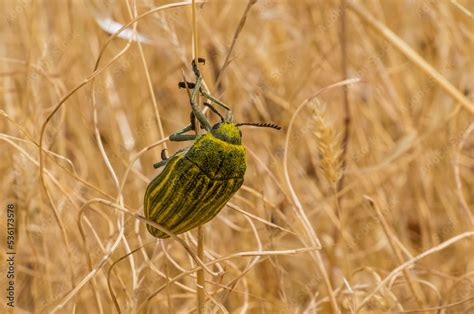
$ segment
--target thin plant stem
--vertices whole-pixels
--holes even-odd
[[[198,313],[202,314],[205,310],[205,303],[204,272],[202,268],[197,271],[197,299]],[[193,39],[193,58],[195,61],[197,67],[199,67],[198,55],[198,31],[197,27],[196,6],[195,0],[193,0],[191,8],[192,8]],[[197,231],[198,235],[197,254],[199,259],[203,260],[204,256],[204,235],[203,237],[204,230],[204,226],[199,226]],[[199,91],[200,88],[198,84],[193,92]],[[196,103],[199,103],[199,92],[197,95]],[[198,133],[200,129],[198,126],[195,131]]]
[[[204,272],[202,268],[197,271],[197,287],[198,307],[198,311],[200,314],[205,312],[205,289]],[[197,231],[198,233],[198,245],[197,249],[198,249],[197,255],[200,260],[204,262],[204,237],[203,226],[199,226]]]

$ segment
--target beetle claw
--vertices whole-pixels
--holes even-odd
[[[167,160],[168,158],[167,151],[166,147],[165,149],[162,149],[161,154],[162,161],[163,160]]]
[[[196,64],[196,62],[195,58],[192,62],[192,66],[193,72],[194,72],[196,77],[201,77],[201,74],[197,64],[198,63],[206,64],[205,63],[205,59],[203,58],[198,58]]]
[[[182,81],[178,83],[178,87],[180,88],[184,88],[193,89],[195,87],[195,83],[190,82],[186,82]]]
[[[197,59],[197,63],[201,63],[201,64],[205,65],[206,60],[205,59],[205,58],[200,57]],[[196,66],[196,62],[195,58],[192,62],[192,66],[194,67]]]

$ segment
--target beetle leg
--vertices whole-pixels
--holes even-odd
[[[220,117],[222,123],[225,119],[224,118],[214,107],[211,103],[204,102],[203,105],[209,108],[210,108],[211,111]]]
[[[191,124],[186,127],[170,135],[169,138],[170,141],[184,141],[193,140],[197,137],[196,136],[195,134],[183,134],[189,131],[196,129],[194,128],[196,127]]]
[[[198,113],[195,114],[196,109],[198,110],[194,104],[195,104],[195,101],[193,100],[189,100],[191,101],[191,105],[193,110],[191,112],[191,125],[193,126],[193,130],[196,130],[195,126],[195,122],[196,114],[199,115]],[[183,81],[178,83],[179,88],[185,88],[190,89],[194,91],[196,85],[197,84],[185,81]],[[206,129],[207,125],[204,121],[203,123],[202,121],[202,116],[200,122],[202,122],[201,124],[201,129]]]
[[[197,131],[196,126],[196,117],[193,111],[191,111],[190,116],[190,124],[191,130],[196,131]],[[201,126],[200,125],[201,129],[203,128],[202,124]]]
[[[196,135],[192,134],[173,134],[169,137],[170,139],[170,141],[182,142],[183,141],[191,141],[196,139]]]
[[[193,59],[192,64],[193,71],[196,77],[196,82],[194,83],[189,82],[185,81],[178,84],[179,88],[183,88],[192,89],[190,97],[190,101],[192,112],[198,120],[205,130],[210,131],[212,127],[210,123],[204,115],[199,109],[196,104],[197,97],[201,89],[202,81],[202,76],[198,68],[197,63],[203,63],[206,61],[202,58],[198,58],[197,62]]]
[[[203,58],[198,58],[197,61],[197,63],[195,59],[192,60],[192,66],[193,72],[194,72],[196,77],[200,77],[201,75],[198,67],[198,63],[206,64],[205,63],[205,59]]]
[[[228,106],[218,99],[212,96],[203,89],[201,88],[200,90],[202,95],[206,98],[210,100],[220,106],[229,111],[231,110]]]
[[[153,166],[156,170],[157,169],[167,164],[167,163],[169,159],[165,159],[167,160],[162,160],[159,162],[154,164]]]
[[[210,123],[204,115],[199,109],[196,105],[196,99],[202,83],[202,78],[200,74],[199,70],[195,70],[195,73],[197,76],[194,88],[193,87],[192,93],[190,99],[191,107],[192,111],[198,120],[204,128],[208,131],[210,131],[212,127]]]
[[[167,151],[166,147],[165,149],[162,149],[161,154],[162,161],[163,160],[167,160],[168,158]]]

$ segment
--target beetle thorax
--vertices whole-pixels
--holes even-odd
[[[240,145],[242,136],[241,132],[238,127],[234,124],[229,122],[226,122],[222,123],[215,124],[211,131],[211,134],[215,137],[219,139],[228,143],[233,144]]]

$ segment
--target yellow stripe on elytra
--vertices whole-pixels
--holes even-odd
[[[161,202],[155,202],[150,205],[150,215],[147,217],[154,221],[163,225],[166,227],[166,223],[164,225],[165,219],[162,218],[165,217],[169,214],[169,212],[168,208],[163,208],[161,204]],[[165,190],[166,193],[169,190]]]
[[[181,197],[175,197],[170,203],[166,205],[167,210],[166,211],[167,215],[162,215],[162,220],[168,228],[172,226],[174,220],[178,219],[179,215],[174,214],[170,218],[168,214],[169,213],[173,213],[179,210],[178,205],[181,205],[178,203],[187,197],[185,195],[181,195]],[[199,175],[199,171],[198,173],[192,173],[190,182],[187,182],[187,184],[191,185],[195,184],[194,179],[195,175]],[[187,185],[182,185],[177,188],[183,193],[187,193],[186,186]],[[168,190],[174,192],[178,191],[173,188],[176,184],[170,184],[172,185],[168,186]],[[195,170],[193,171],[199,170],[193,165],[188,171]],[[181,207],[185,207],[186,203],[185,202],[184,206],[179,206]]]
[[[204,208],[206,212],[213,209],[212,204],[215,200],[217,200],[215,199],[226,195],[219,195],[224,186],[223,184],[220,184],[215,191],[213,191],[214,195],[207,202],[203,204],[197,204],[197,205],[194,212],[187,217],[186,222],[185,222],[176,228],[176,232],[182,232],[188,230],[189,227],[194,223],[192,222],[198,220],[196,221],[200,222],[202,217],[202,213],[204,212]],[[215,189],[215,184],[210,190],[209,192],[211,192],[211,190]]]
[[[177,159],[170,164],[166,166],[169,167],[169,171],[165,177],[161,179],[161,181],[154,189],[148,197],[151,203],[153,199],[154,199],[157,194],[170,183],[170,178],[174,171],[175,167],[177,163],[182,157],[175,158]],[[165,200],[167,196],[171,193],[173,189],[168,188],[163,196],[158,201],[150,204],[151,208],[152,207],[150,212],[148,216],[156,220],[157,211],[161,208],[160,207],[161,201]],[[161,213],[166,215],[166,211],[165,210],[165,213]]]
[[[156,212],[161,206],[164,201],[169,197],[172,192],[173,194],[173,189],[168,188],[166,189],[165,189],[165,193],[161,196],[159,200],[155,200],[153,204],[153,214],[152,216],[156,218]],[[173,185],[173,181],[176,181],[175,178],[167,178],[167,180],[163,180],[162,183],[166,184],[168,187]],[[163,185],[159,187],[161,189],[156,189],[157,191],[153,194],[154,196],[152,199],[154,200],[156,195],[162,188],[166,188],[166,187],[167,186]]]
[[[188,222],[189,222],[186,227],[182,228],[180,232],[184,232],[192,229],[197,226],[205,223],[211,220],[224,206],[227,203],[228,199],[226,198],[223,198],[215,200],[214,198],[212,206],[206,208],[205,213],[208,215],[199,215],[196,220],[191,218]],[[203,214],[204,208],[203,207],[199,214]]]
[[[153,199],[156,194],[160,191],[162,186],[165,185],[170,176],[172,175],[176,164],[182,157],[177,157],[171,164],[167,164],[166,167],[168,172],[166,176],[161,181],[154,189],[152,193],[149,196],[150,199]],[[168,170],[169,168],[169,172]]]
[[[173,208],[174,207],[179,205],[180,208],[176,208],[179,210],[180,209],[184,211],[190,207],[195,199],[190,199],[189,196],[192,195],[197,188],[200,183],[202,186],[202,180],[206,180],[208,178],[203,176],[202,177],[198,179],[198,181],[194,183],[194,188],[191,189],[186,191],[187,195],[183,195],[183,198],[184,202],[179,204],[173,204]],[[174,227],[178,221],[182,220],[184,219],[183,223],[188,219],[182,215],[176,214],[178,215],[174,215],[168,223],[168,225],[174,229]]]
[[[188,222],[189,218],[189,216],[192,212],[192,208],[194,203],[199,200],[205,198],[212,188],[211,189],[205,190],[206,189],[201,190],[201,196],[197,199],[193,199],[187,200],[187,202],[183,205],[183,209],[185,209],[187,213],[184,213],[186,216],[173,217],[173,221],[169,225],[174,229],[172,230],[176,230]],[[206,176],[202,179],[209,181],[209,180]],[[179,225],[176,224],[180,221]],[[195,192],[193,190],[191,193]]]

